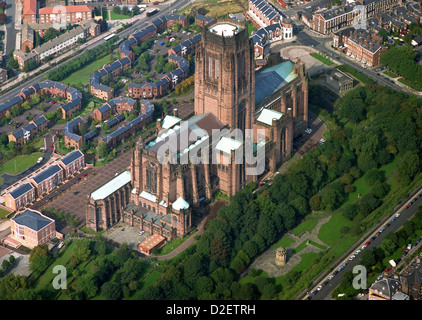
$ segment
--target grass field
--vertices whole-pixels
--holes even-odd
[[[351,67],[347,65],[340,65],[336,67],[336,68],[344,72],[346,72],[348,73],[363,83],[367,84],[369,83],[373,83],[373,80],[367,77],[358,71]]]
[[[412,82],[404,79],[405,78],[400,78],[396,81],[398,81],[403,84],[416,90],[417,91],[421,91],[422,89],[422,88],[418,86]]]
[[[28,168],[34,164],[35,164],[38,159],[42,154],[41,152],[37,152],[29,155],[18,156],[8,161],[1,166],[0,167],[0,174],[4,173],[13,174],[17,174],[23,171]]]
[[[130,19],[131,17],[131,16],[120,14],[115,13],[112,11],[110,12],[111,20],[117,20]]]
[[[311,231],[314,229],[318,222],[317,220],[308,220],[301,223],[295,228],[292,231],[292,233],[298,236],[305,231]]]
[[[311,56],[329,66],[330,66],[334,64],[335,63],[331,61],[327,58],[318,53],[314,53],[310,54]]]
[[[81,69],[73,73],[62,81],[61,82],[65,84],[72,85],[70,86],[75,85],[87,83],[89,80],[90,75],[91,75],[96,71],[106,64],[110,62],[110,57],[111,56],[107,55],[106,56],[87,65]]]
[[[200,3],[201,7],[205,10],[206,15],[215,18],[226,16],[230,13],[239,13],[244,11],[242,10],[247,10],[248,6],[247,1],[242,0],[237,2],[232,0],[221,1],[213,0],[207,0]],[[198,4],[194,3],[196,4],[190,5],[180,12],[182,14],[186,14],[190,13],[191,7]]]
[[[285,248],[289,246],[296,241],[286,236],[283,236],[272,248],[272,250],[274,250],[280,247],[281,247]]]
[[[388,76],[392,78],[397,78],[398,76],[388,71],[384,71],[383,73]]]
[[[155,255],[160,256],[165,255],[173,251],[189,238],[196,232],[196,229],[194,229],[189,235],[183,238],[177,238],[167,243],[162,247],[159,249],[159,253]]]
[[[9,212],[7,210],[0,208],[0,219],[5,219],[7,214],[9,214]]]

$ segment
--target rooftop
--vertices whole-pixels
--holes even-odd
[[[131,175],[130,171],[124,171],[99,188],[93,192],[91,193],[90,198],[94,200],[100,200],[104,199],[131,181]]]
[[[40,230],[51,223],[55,221],[53,220],[48,218],[35,211],[29,210],[31,209],[27,209],[22,213],[18,214],[13,218],[11,219],[17,223],[17,224],[25,226],[33,230],[38,231]]]
[[[298,75],[294,73],[294,63],[289,60],[283,62],[279,64],[262,70],[256,73],[255,80],[255,106],[256,106],[267,97],[271,96],[274,92],[283,86],[295,79]]]
[[[222,23],[217,22],[217,23],[212,25],[209,30],[209,31],[217,34],[223,36],[232,36],[242,30],[243,28],[235,24],[230,23],[226,22],[220,22]]]

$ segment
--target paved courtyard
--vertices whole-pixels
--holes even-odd
[[[119,222],[114,226],[110,229],[105,232],[102,236],[108,239],[116,242],[120,244],[126,243],[130,249],[137,250],[137,245],[142,242],[151,235],[147,232],[140,236],[140,231],[138,227],[133,227],[121,222]]]
[[[12,254],[15,258],[14,267],[8,271],[10,272],[8,273],[13,273],[15,275],[27,276],[31,273],[29,267],[29,254],[27,254],[23,255],[9,250],[4,248],[0,247],[0,267],[4,260],[9,260],[9,259]],[[5,252],[7,250],[8,252],[3,255],[2,255],[1,251]]]
[[[89,194],[113,178],[117,174],[122,172],[129,166],[132,153],[131,151],[127,151],[122,155],[101,167],[95,167],[90,171],[88,175],[72,185],[71,187],[67,189],[52,200],[42,205],[41,209],[52,207],[58,210],[60,210],[73,216],[84,222]]]
[[[317,53],[318,51],[312,48],[303,46],[289,46],[291,47],[282,48],[280,51],[281,56],[284,58],[293,60],[293,61],[299,58],[305,63],[307,73],[311,76],[322,72],[326,69],[330,69],[333,68],[329,66],[309,55],[312,53]]]

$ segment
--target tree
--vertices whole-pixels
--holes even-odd
[[[373,250],[364,250],[361,254],[360,259],[360,263],[367,268],[368,268],[376,264],[377,261],[374,253]]]
[[[357,208],[358,210],[358,206],[355,204],[351,204],[347,206],[346,206],[342,213],[344,217],[350,220],[353,220],[356,216],[358,213]]]
[[[83,293],[86,299],[90,299],[94,297],[98,291],[98,287],[92,274],[86,274],[76,280],[76,285],[77,287],[79,292]]]
[[[108,153],[108,148],[106,143],[102,141],[101,140],[98,144],[97,151],[97,156],[99,159],[103,159],[107,157]]]
[[[76,241],[75,246],[74,255],[79,262],[79,263],[83,261],[87,261],[91,253],[90,245],[90,241],[88,240],[82,239],[84,240],[80,240]]]
[[[384,29],[383,28],[378,31],[378,35],[382,37],[383,41],[384,42],[388,40],[388,32]]]
[[[419,162],[420,160],[418,155],[412,151],[408,151],[402,156],[401,156],[398,162],[397,166],[397,170],[399,174],[399,179],[404,183],[402,184],[407,184],[415,175],[418,171],[419,167]]]
[[[366,172],[366,173],[364,177],[366,181],[369,185],[373,185],[376,181],[383,182],[385,179],[385,175],[383,171],[376,169],[378,168],[373,168]]]
[[[120,272],[121,272],[121,276],[120,281],[123,284],[128,284],[133,281],[138,279],[141,274],[143,270],[143,266],[142,262],[136,259],[128,259],[124,264]]]
[[[117,283],[113,282],[107,282],[103,284],[101,288],[101,295],[105,298],[109,300],[116,300],[120,298],[122,293],[121,285]]]
[[[321,199],[319,195],[314,195],[309,199],[309,203],[311,210],[316,211],[320,209],[321,207]]]
[[[9,269],[11,265],[9,261],[5,259],[4,261],[3,259],[2,266],[3,272],[5,272]]]
[[[44,271],[47,267],[51,261],[51,256],[49,251],[47,245],[38,245],[33,249],[31,250],[29,258],[30,268],[33,271]]]

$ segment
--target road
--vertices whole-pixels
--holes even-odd
[[[416,196],[414,196],[404,203],[402,207],[391,216],[382,226],[386,228],[383,232],[378,235],[373,241],[371,239],[379,229],[372,234],[366,239],[360,242],[362,243],[355,249],[360,248],[368,241],[372,241],[365,250],[370,250],[380,245],[385,237],[389,232],[395,232],[403,225],[405,221],[409,220],[418,211],[418,205],[422,202],[422,197],[419,197],[408,209],[404,209],[404,207],[408,202]],[[329,283],[322,287],[322,289],[312,296],[312,300],[323,300],[330,299],[330,295],[333,290],[341,283],[342,276],[345,272],[352,271],[355,266],[359,264],[360,259],[359,253],[353,260],[349,260],[350,255],[337,266],[332,270],[337,270],[346,260],[348,263],[345,268],[332,278]],[[396,221],[392,222],[390,218],[394,217],[395,213],[400,213],[400,215]],[[321,283],[319,283],[309,292],[313,292]],[[326,276],[322,282],[324,282],[327,278]],[[390,226],[386,227],[389,222]]]
[[[135,22],[129,27],[118,34],[119,39],[121,40],[133,33],[137,29],[141,29],[145,27],[152,21],[164,15],[168,14],[170,10],[174,10],[178,11],[191,2],[188,0],[175,0],[175,1],[162,4],[154,7],[160,8],[159,12],[151,17],[145,17],[140,19]],[[52,70],[59,68],[64,64],[73,59],[83,54],[84,51],[89,50],[103,43],[103,36],[99,36],[97,40],[90,44],[85,46],[81,53],[80,53],[66,61],[49,69],[45,72],[33,78],[11,90],[3,94],[0,101],[4,101],[12,98],[18,94],[22,89],[32,85],[43,80],[44,77]],[[13,0],[7,0],[10,2]]]
[[[6,28],[6,41],[5,45],[6,49],[5,53],[7,54],[15,49],[16,41],[16,35],[17,31],[15,28],[15,12],[16,8],[15,4],[15,0],[6,0],[7,5],[6,10],[7,18],[5,26]]]

